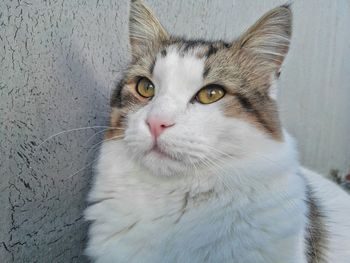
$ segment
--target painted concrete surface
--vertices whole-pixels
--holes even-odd
[[[128,48],[127,25],[129,1],[60,0],[52,1],[11,1],[0,1],[0,201],[0,262],[87,262],[82,254],[86,239],[87,224],[82,220],[82,212],[86,205],[84,200],[92,179],[91,174],[97,148],[108,120],[108,107],[110,92],[125,68],[129,59]],[[302,163],[327,175],[332,168],[344,174],[350,169],[350,37],[347,26],[350,22],[350,2],[346,0],[341,1],[321,0],[300,1],[294,0],[293,8],[295,14],[292,46],[281,76],[279,100],[284,123],[299,142]],[[266,11],[285,2],[281,0],[257,1],[232,0],[166,1],[147,0],[170,33],[191,37],[233,39]],[[97,127],[61,133],[54,137],[49,137],[60,132],[78,128],[95,126]]]

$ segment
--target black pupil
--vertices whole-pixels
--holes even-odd
[[[212,89],[209,89],[208,92],[208,97],[210,98],[216,95],[216,90]]]
[[[148,90],[152,89],[152,84],[149,82],[147,82],[145,86],[146,91],[150,91]]]

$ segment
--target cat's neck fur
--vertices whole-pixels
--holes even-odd
[[[186,258],[191,258],[191,262],[211,262],[210,259],[221,259],[223,263],[232,259],[236,262],[304,262],[304,258],[294,258],[305,253],[293,253],[304,250],[303,231],[306,221],[303,211],[306,211],[304,200],[304,183],[297,173],[299,169],[292,140],[286,134],[285,141],[270,148],[276,151],[259,157],[227,165],[213,171],[197,170],[202,174],[196,174],[166,178],[151,174],[123,155],[123,143],[115,141],[106,143],[102,148],[100,161],[97,168],[98,179],[90,196],[90,201],[96,203],[94,210],[88,210],[87,217],[95,218],[97,212],[103,218],[105,231],[100,231],[98,240],[106,242],[106,251],[110,251],[103,257],[108,262],[108,253],[111,253],[111,259],[119,259],[121,263],[126,258],[132,262],[162,262],[159,255],[167,255],[169,262],[187,262]],[[113,255],[113,247],[119,247],[118,251],[126,254]],[[105,213],[106,205],[110,207],[108,214]],[[116,147],[120,147],[120,153],[116,152]],[[157,251],[152,251],[152,247],[157,247]],[[101,205],[101,210],[95,208]],[[294,252],[289,255],[286,251]],[[213,249],[213,244],[218,247]]]

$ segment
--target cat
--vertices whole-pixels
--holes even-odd
[[[88,197],[89,205],[85,212],[85,218],[91,222],[86,253],[94,262],[102,263],[115,262],[178,262],[185,263],[214,262],[257,263],[267,262],[284,263],[324,262],[339,263],[350,262],[350,196],[334,183],[300,165],[295,140],[281,127],[276,100],[276,83],[283,61],[288,52],[292,29],[292,11],[289,5],[279,6],[267,13],[238,38],[231,42],[184,39],[170,35],[163,27],[150,9],[140,0],[131,1],[129,27],[132,60],[126,73],[112,95],[110,128],[100,150],[93,186]]]

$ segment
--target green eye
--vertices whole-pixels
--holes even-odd
[[[136,88],[137,93],[143,97],[148,98],[150,98],[154,96],[154,94],[155,90],[154,85],[148,78],[144,77],[141,77],[137,83]]]
[[[226,92],[225,92],[224,88],[218,85],[210,85],[203,88],[197,93],[196,97],[195,97],[197,101],[203,104],[208,104],[213,103],[223,98]]]

